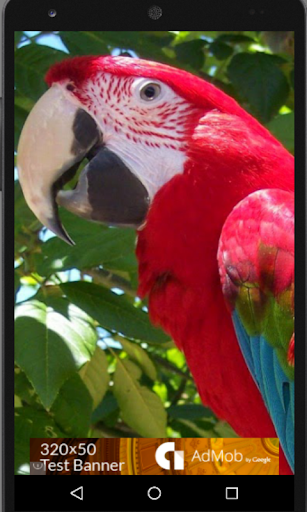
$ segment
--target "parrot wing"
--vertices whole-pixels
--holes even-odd
[[[218,263],[223,293],[231,313],[238,341],[247,365],[261,393],[274,425],[282,447],[289,464],[294,470],[294,193],[272,189],[258,191],[248,196],[234,208],[224,224],[220,239],[218,253]]]

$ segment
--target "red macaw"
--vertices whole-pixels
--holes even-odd
[[[57,203],[84,218],[114,225],[132,226],[138,229],[137,255],[139,266],[139,296],[148,296],[151,320],[169,333],[184,353],[204,404],[225,420],[243,437],[279,437],[282,446],[279,472],[289,475],[294,466],[294,217],[293,209],[294,163],[292,155],[262,126],[232,99],[209,83],[184,71],[159,63],[126,57],[94,57],[86,56],[66,60],[50,68],[46,78],[50,88],[36,104],[25,123],[18,149],[19,177],[27,203],[42,223],[66,241],[72,243],[58,217]],[[61,190],[63,184],[70,180],[85,157],[89,160],[74,190]]]

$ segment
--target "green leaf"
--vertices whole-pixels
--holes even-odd
[[[65,437],[65,434],[58,428],[50,415],[44,411],[39,411],[26,406],[15,410],[14,425],[15,442],[14,446],[15,460],[15,472],[16,474],[20,473],[21,466],[30,464],[30,438],[50,438]],[[26,468],[24,471],[27,472]]]
[[[57,424],[61,427],[66,434],[75,437],[87,437],[89,433],[93,401],[89,391],[87,387],[78,374],[75,374],[67,380],[61,388],[57,397],[52,407],[51,411]]]
[[[103,421],[104,424],[112,428],[116,423],[118,419],[119,413],[119,407],[116,399],[112,393],[108,391],[102,401],[92,414],[92,423],[94,424]]]
[[[57,238],[53,238],[44,243],[42,247],[42,252],[43,258],[38,264],[38,270],[41,275],[47,276],[55,272],[67,270],[73,268],[84,269],[102,265],[108,268],[120,270],[134,270],[137,266],[135,254],[135,231],[131,229],[108,228],[98,224],[89,222],[83,219],[77,217],[63,210],[61,212],[61,218],[64,225],[76,244],[74,247],[68,246],[61,240]],[[127,262],[123,265],[123,258]]]
[[[21,232],[27,232],[32,224],[36,223],[36,218],[27,205],[24,198],[19,182],[15,180],[14,185],[14,199],[15,219],[14,224],[15,238],[15,242]]]
[[[162,62],[170,61],[161,49],[171,43],[175,36],[167,32],[161,38],[161,33],[158,32],[158,36],[154,35],[154,32],[132,31],[86,31],[72,32],[60,31],[59,34],[67,48],[75,55],[82,53],[101,55],[109,53],[111,48],[119,48],[123,50],[131,50],[137,53],[143,58],[158,60]]]
[[[275,118],[266,126],[271,132],[290,152],[294,153],[294,112],[291,113],[280,115]]]
[[[182,437],[202,437],[206,438],[215,436],[214,427],[214,423],[209,421],[205,421],[199,420],[195,422],[187,419],[179,419],[172,422],[172,428],[179,431]]]
[[[98,322],[103,327],[108,330],[116,331],[128,337],[143,340],[152,343],[163,343],[169,339],[162,331],[152,326],[146,313],[140,309],[136,308],[129,303],[124,296],[118,296],[112,292],[92,283],[84,282],[74,282],[62,284],[61,288],[70,301],[83,310]]]
[[[90,356],[95,352],[97,340],[96,324],[94,320],[81,309],[72,304],[69,303],[67,299],[62,296],[62,289],[58,286],[51,285],[45,287],[45,289],[39,291],[35,297],[35,299],[39,300],[47,305],[49,310],[52,309],[59,313],[73,324],[75,331],[76,329],[82,338]]]
[[[277,64],[283,61],[274,56],[259,52],[253,54],[245,53],[241,53],[234,56],[228,68],[228,75],[239,95],[249,103],[252,111],[259,117],[262,122],[268,122],[272,117],[286,101],[289,93],[289,85],[285,76]]]
[[[178,368],[182,368],[185,366],[186,362],[183,352],[177,348],[173,346],[173,347],[168,349],[166,353],[167,360],[174,363]]]
[[[80,377],[86,386],[91,396],[93,403],[93,411],[98,406],[107,391],[110,379],[108,372],[108,364],[106,356],[104,352],[100,347],[96,347],[95,353],[89,362],[84,365],[79,372]]]
[[[69,303],[67,299],[62,296],[62,291],[59,286],[49,285],[38,293],[35,297],[45,303],[48,307],[53,309],[65,317],[68,321],[72,322],[75,328],[83,339],[86,347],[91,356],[94,354],[98,337],[96,330],[97,324],[87,313],[73,304]]]
[[[14,275],[14,296],[16,297],[17,294],[19,290],[20,286],[20,281],[18,273],[15,270]]]
[[[218,36],[219,32],[220,31],[192,31],[194,32],[190,32],[196,37],[204,37],[212,39]]]
[[[102,32],[92,31],[61,31],[60,36],[63,42],[66,46],[70,53],[74,55],[101,55],[108,54],[109,52],[108,46],[101,36]]]
[[[15,368],[14,375],[14,390],[15,394],[23,401],[37,409],[43,407],[38,400],[37,394],[35,392],[33,387],[30,383],[25,374],[19,368]]]
[[[73,318],[69,320],[59,313],[42,302],[36,300],[32,300],[16,306],[15,335],[15,362],[25,373],[37,393],[45,408],[49,409],[54,401],[60,388],[67,379],[84,364],[89,361],[94,351],[96,342],[95,332],[82,329],[82,324]]]
[[[201,69],[203,67],[205,60],[205,55],[203,49],[204,45],[206,45],[206,41],[199,39],[181,43],[175,46],[175,52],[177,57],[179,61],[189,65],[197,70]]]
[[[138,382],[142,371],[131,361],[118,359],[116,369],[114,376],[114,394],[120,407],[123,420],[140,435],[144,437],[166,437],[166,414],[162,402],[154,393],[144,386],[141,386]]]
[[[14,140],[15,150],[17,150],[17,148],[21,131],[28,115],[28,112],[24,109],[20,107],[17,105],[15,105],[14,116]]]
[[[215,56],[217,60],[225,60],[231,56],[233,52],[233,48],[227,44],[224,43],[216,40],[209,46],[210,52]]]
[[[22,92],[23,96],[35,101],[46,91],[47,86],[44,80],[44,76],[50,66],[56,62],[67,58],[67,54],[58,50],[52,49],[48,47],[33,43],[16,50],[15,55],[15,81],[16,89]]]
[[[242,43],[250,43],[255,42],[255,39],[251,37],[241,34],[222,34],[216,38],[216,42],[233,43],[237,44]]]
[[[141,346],[135,343],[129,341],[122,338],[117,339],[121,344],[124,350],[134,362],[136,362],[145,374],[152,380],[156,380],[157,376],[157,372],[155,366],[146,352]]]
[[[21,39],[22,39],[23,35],[23,31],[15,31],[14,34],[14,39],[15,49],[18,44],[19,44]]]
[[[166,410],[169,416],[175,419],[184,419],[194,421],[199,419],[208,418],[214,418],[214,415],[211,410],[207,408],[200,404],[186,404],[182,405],[171,406]]]
[[[234,432],[234,431],[226,422],[222,421],[218,421],[214,428],[214,429],[216,433],[219,437],[230,438],[235,438],[239,436]]]
[[[20,91],[17,91],[16,89],[14,101],[15,102],[15,106],[20,108],[24,110],[28,113],[31,111],[35,104],[35,101],[31,99],[21,95]]]

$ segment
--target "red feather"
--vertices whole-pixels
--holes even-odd
[[[253,129],[255,135],[258,134],[271,141],[272,145],[281,147],[280,143],[261,125],[234,100],[211,84],[188,72],[161,63],[145,60],[126,57],[114,57],[108,56],[86,56],[70,58],[60,62],[51,67],[47,73],[45,79],[49,86],[56,82],[67,80],[74,83],[79,89],[89,80],[94,80],[99,72],[110,73],[116,76],[134,76],[160,80],[168,85],[178,94],[195,106],[201,108],[201,115],[213,110],[234,115],[244,119],[245,123]]]
[[[241,437],[275,437],[276,433],[261,396],[248,370],[238,345],[230,315],[226,308],[220,286],[217,261],[217,251],[220,233],[227,217],[235,205],[250,193],[265,188],[277,188],[293,191],[294,167],[293,157],[263,130],[254,127],[257,122],[243,116],[226,115],[220,112],[214,111],[204,114],[190,142],[189,159],[186,164],[184,174],[176,176],[158,192],[151,206],[144,229],[139,232],[137,251],[140,283],[139,292],[142,296],[149,295],[149,310],[153,322],[162,326],[184,352],[202,399],[219,417],[228,422]],[[292,474],[285,458],[281,455],[279,471],[283,474]]]
[[[223,224],[234,206],[251,192],[266,188],[277,188],[294,191],[294,159],[272,135],[232,99],[212,85],[189,73],[158,63],[124,57],[101,57],[84,57],[68,60],[56,65],[48,72],[46,79],[49,85],[57,81],[71,80],[78,88],[101,72],[122,76],[140,76],[162,81],[198,109],[187,129],[186,136],[189,149],[183,174],[178,174],[160,189],[152,202],[145,225],[139,232],[137,250],[140,284],[138,293],[142,296],[149,295],[149,307],[152,320],[164,328],[184,352],[202,399],[219,417],[228,421],[241,437],[275,437],[275,431],[260,394],[243,359],[234,331],[230,315],[226,308],[220,285],[217,260],[218,243]],[[281,473],[290,473],[287,463],[281,454]]]

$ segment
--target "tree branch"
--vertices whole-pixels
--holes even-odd
[[[102,285],[109,289],[115,288],[119,288],[123,290],[125,294],[131,297],[136,298],[136,292],[131,286],[128,280],[125,279],[104,269],[93,268],[95,269],[84,269],[83,273],[93,278],[94,282]]]
[[[171,402],[171,406],[173,406],[177,404],[181,397],[185,389],[189,375],[187,374],[185,378],[182,378],[182,379],[178,388]]]
[[[194,382],[191,375],[189,371],[186,373],[178,368],[174,365],[162,357],[158,355],[151,353],[150,354],[151,358],[155,360],[158,364],[159,365],[176,374],[181,376],[183,379],[188,380]]]

